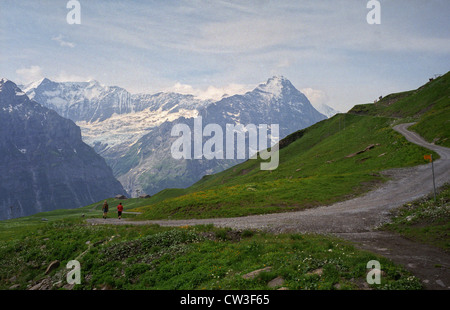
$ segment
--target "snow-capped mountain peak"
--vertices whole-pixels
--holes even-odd
[[[255,91],[269,95],[274,98],[280,98],[283,94],[288,93],[293,91],[297,91],[297,90],[287,78],[281,75],[277,76],[274,76],[270,78],[264,83],[259,84]]]
[[[25,94],[15,83],[5,78],[1,78],[0,81],[0,93],[2,93],[2,98],[8,98],[16,96],[24,96]],[[0,103],[6,103],[7,99],[3,100],[0,97]]]
[[[26,92],[31,89],[36,88],[43,82],[45,78],[43,78],[25,85],[20,85],[21,89],[25,92]]]

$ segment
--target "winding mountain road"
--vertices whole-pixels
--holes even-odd
[[[331,234],[350,241],[355,242],[355,246],[380,254],[398,263],[402,264],[421,280],[427,289],[450,289],[450,254],[436,248],[411,241],[392,233],[377,231],[376,228],[389,220],[389,214],[391,210],[411,201],[429,194],[433,192],[433,182],[431,168],[431,163],[410,168],[392,169],[382,173],[392,178],[376,189],[356,198],[326,206],[293,212],[229,218],[174,220],[133,221],[110,219],[87,219],[91,224],[129,224],[133,225],[152,224],[158,224],[162,226],[178,226],[208,224],[212,224],[218,227],[230,227],[236,229],[252,229],[265,230],[276,233],[310,233]],[[437,188],[450,180],[450,148],[435,145],[427,142],[417,134],[406,129],[414,123],[396,125],[393,129],[405,136],[409,141],[434,151],[442,157],[434,162],[435,178]]]

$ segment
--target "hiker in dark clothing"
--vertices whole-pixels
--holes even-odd
[[[103,214],[103,218],[106,219],[107,217],[107,213],[109,209],[109,207],[107,201],[105,200],[102,208]]]

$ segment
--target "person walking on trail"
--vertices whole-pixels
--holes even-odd
[[[123,208],[123,207],[122,203],[119,203],[118,207],[117,205],[118,217],[120,219],[121,219]]]
[[[105,200],[102,208],[103,214],[103,218],[106,219],[107,217],[107,215],[109,208],[107,201]]]

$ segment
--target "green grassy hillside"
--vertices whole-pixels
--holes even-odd
[[[383,98],[375,104],[356,105],[349,113],[363,115],[382,116],[398,118],[407,120],[411,122],[417,122],[411,129],[415,131],[430,142],[445,146],[450,147],[450,73],[448,73],[431,81],[416,90],[392,94]]]

